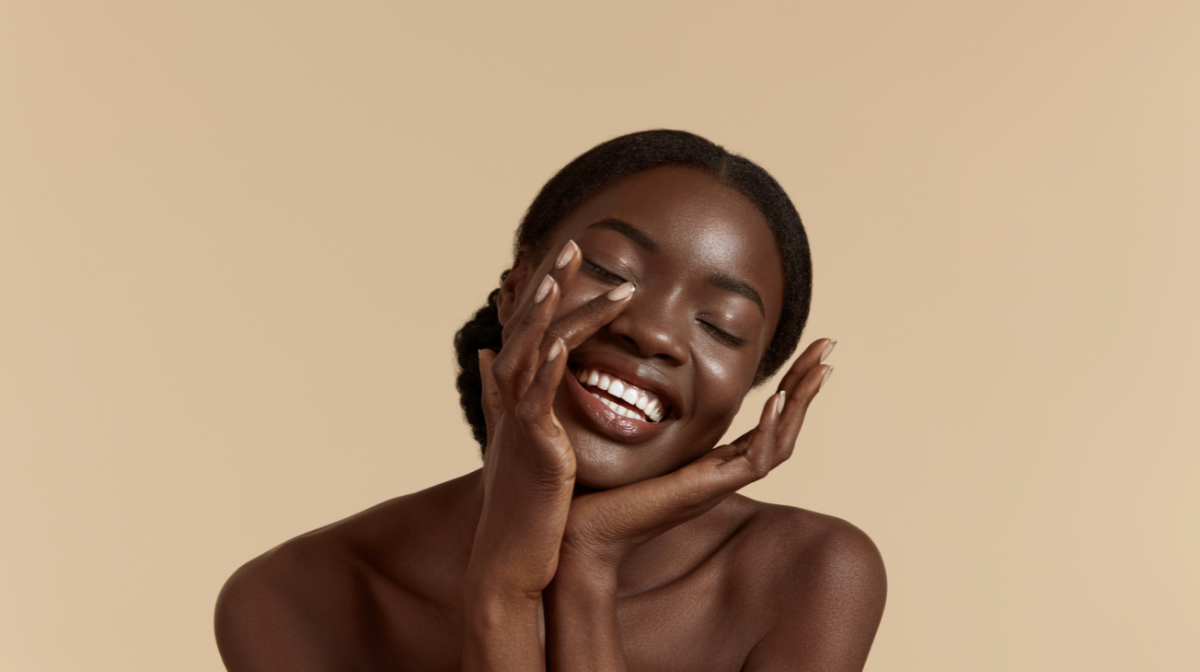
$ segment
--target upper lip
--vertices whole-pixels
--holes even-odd
[[[612,355],[598,351],[584,352],[574,351],[568,359],[569,364],[574,368],[583,368],[594,369],[614,375],[622,380],[657,396],[664,407],[665,414],[663,420],[665,421],[679,416],[682,409],[679,397],[672,384],[660,371],[649,365],[630,360],[626,357]]]

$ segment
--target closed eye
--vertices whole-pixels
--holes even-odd
[[[590,273],[599,277],[609,279],[619,284],[627,282],[624,278],[599,266],[585,258],[582,263],[583,267]]]
[[[729,333],[724,331],[712,324],[701,320],[701,324],[711,333],[716,337],[734,346],[741,346],[745,343],[743,340]]]

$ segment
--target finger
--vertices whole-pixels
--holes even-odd
[[[553,322],[547,331],[545,338],[547,343],[553,343],[553,339],[562,339],[569,351],[576,348],[605,325],[611,322],[628,304],[636,288],[632,283],[627,282],[592,299],[582,306]]]
[[[503,400],[507,404],[515,404],[525,393],[543,359],[541,344],[561,297],[560,288],[551,275],[545,275],[530,300],[509,322],[513,328],[494,364],[493,368]]]
[[[478,352],[479,358],[479,366],[482,390],[481,403],[485,417],[485,422],[487,433],[487,442],[489,446],[494,444],[493,440],[495,431],[502,411],[502,403],[492,371],[492,367],[497,355],[494,351],[484,349]]]
[[[550,349],[525,394],[516,406],[517,417],[524,423],[545,438],[554,439],[558,434],[558,424],[552,415],[552,405],[559,384],[562,379],[567,359],[565,344],[557,340]]]
[[[744,454],[744,458],[755,480],[763,478],[776,466],[784,460],[778,458],[776,447],[783,412],[786,407],[786,391],[780,391],[771,397],[764,406],[759,422]]]
[[[570,282],[574,277],[581,263],[582,259],[578,246],[573,240],[569,240],[555,255],[546,255],[533,277],[541,284],[546,276],[552,277],[558,284],[560,291],[569,286]],[[510,320],[502,328],[502,342],[506,342],[514,331],[518,322]],[[522,303],[518,308],[518,313],[524,310],[535,302],[536,292],[532,292],[527,295]],[[546,344],[546,351],[553,339]]]
[[[782,390],[771,396],[765,403],[757,426],[731,443],[718,447],[696,462],[699,466],[711,471],[705,475],[709,482],[707,487],[717,490],[726,489],[735,490],[749,483],[764,477],[782,460],[776,460],[776,448],[786,395]]]
[[[820,364],[808,371],[787,396],[780,424],[778,441],[779,463],[787,459],[792,453],[810,404],[832,372],[833,366]]]
[[[824,362],[837,344],[837,340],[824,338],[815,341],[799,356],[782,379],[776,390],[787,390],[789,395],[792,391],[812,368]]]

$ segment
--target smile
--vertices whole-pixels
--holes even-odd
[[[660,422],[665,414],[663,404],[654,393],[642,389],[609,373],[587,368],[580,368],[572,373],[587,392],[615,413],[624,417],[644,422]]]

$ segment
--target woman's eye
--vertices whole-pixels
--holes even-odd
[[[583,266],[586,270],[595,275],[613,280],[618,283],[623,283],[627,281],[624,278],[601,267],[590,261],[585,258],[583,261]]]
[[[716,337],[734,346],[740,346],[744,344],[743,340],[733,335],[726,332],[712,324],[707,322],[701,321],[701,324]]]

